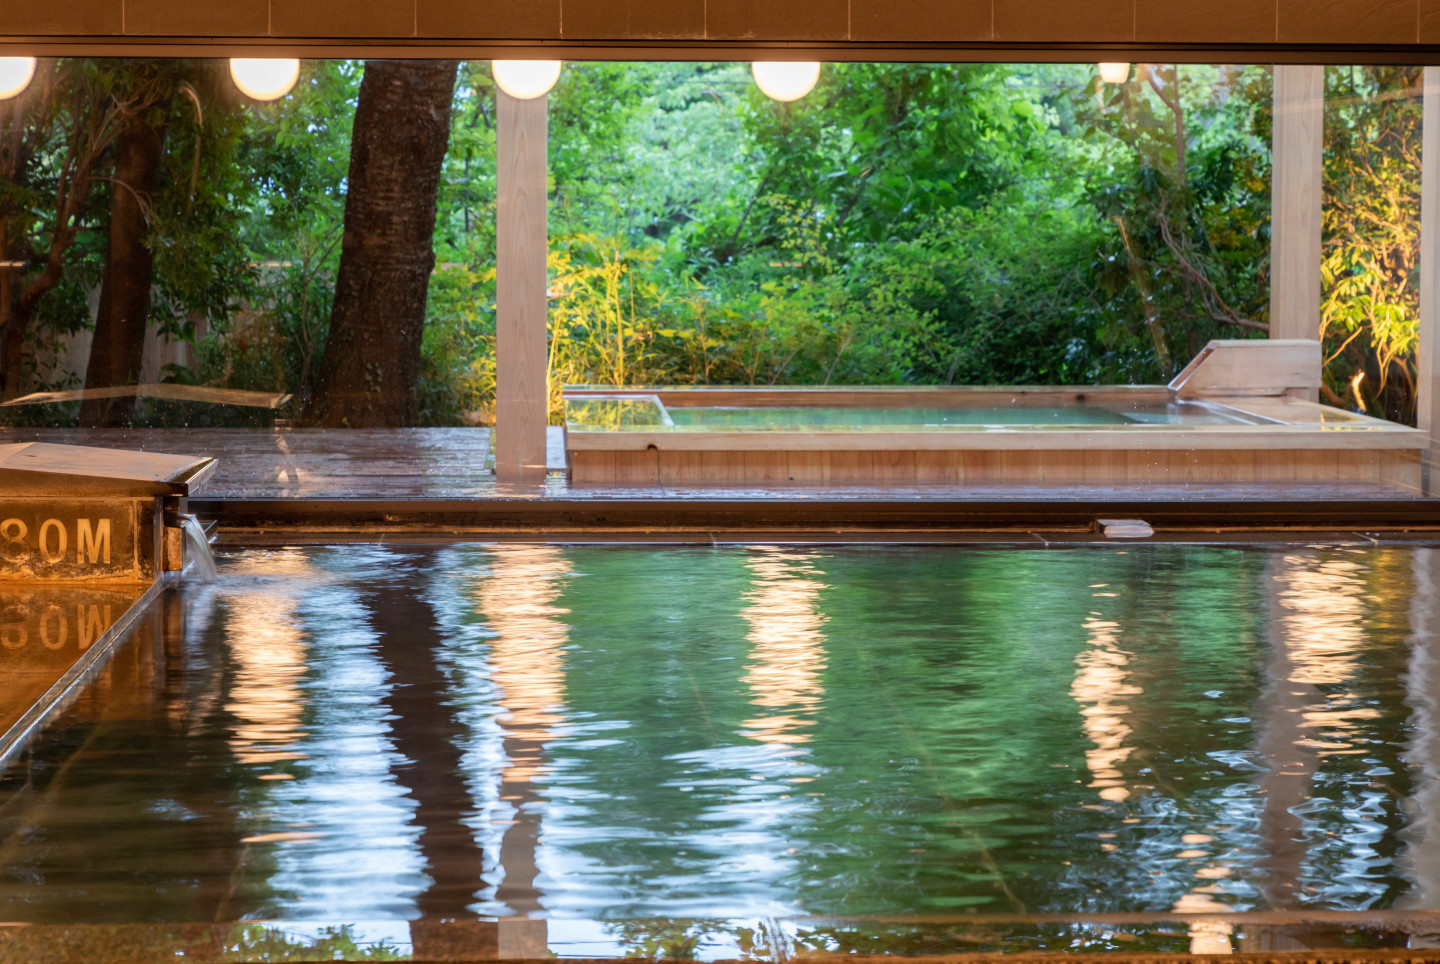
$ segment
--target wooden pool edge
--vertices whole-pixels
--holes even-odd
[[[1423,482],[1421,449],[1395,447],[1398,442],[1414,443],[1410,439],[1374,438],[1372,447],[1272,447],[1279,443],[1297,444],[1273,432],[1221,448],[972,448],[927,448],[888,438],[881,447],[814,449],[799,446],[764,450],[729,447],[701,450],[657,447],[596,449],[566,447],[572,487],[807,484],[816,485],[1105,485],[1301,483],[1393,485],[1417,490]]]
[[[0,772],[7,767],[39,731],[67,706],[89,680],[109,662],[121,642],[151,608],[160,596],[179,580],[180,572],[167,572],[162,574],[59,676],[51,686],[0,735]]]

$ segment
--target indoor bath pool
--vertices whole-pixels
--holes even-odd
[[[425,921],[542,917],[555,954],[786,958],[810,949],[928,953],[976,950],[1265,950],[1333,946],[1431,946],[1440,933],[1440,551],[1427,549],[1106,547],[1051,550],[927,548],[656,548],[525,545],[365,546],[222,550],[219,581],[170,593],[97,679],[0,777],[0,920],[44,925],[151,924],[163,936],[184,925],[225,923],[236,946],[349,940],[368,953],[410,953]],[[22,938],[0,927],[0,951]]]

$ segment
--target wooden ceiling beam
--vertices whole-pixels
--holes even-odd
[[[0,51],[43,54],[221,56],[260,53],[280,48],[290,55],[325,57],[488,57],[516,53],[515,47],[542,47],[546,55],[577,59],[751,59],[764,54],[828,60],[1021,61],[1084,61],[1108,58],[1147,61],[1325,63],[1403,62],[1440,64],[1440,0],[786,0],[385,0],[227,0],[223,3],[197,3],[192,0],[66,0],[54,3],[0,3]]]

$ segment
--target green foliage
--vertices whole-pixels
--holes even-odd
[[[237,925],[225,941],[224,960],[240,962],[299,962],[334,961],[393,961],[405,959],[408,955],[384,941],[374,944],[362,944],[356,941],[350,926],[324,927],[316,940],[296,939],[278,928],[259,924]]]
[[[569,63],[550,100],[552,419],[563,384],[1103,383],[1163,381],[1212,337],[1264,336],[1269,302],[1270,70],[1142,63],[1124,85],[1100,85],[1091,65],[827,64],[813,93],[788,106],[756,92],[744,63]],[[306,62],[296,91],[273,105],[240,104],[220,62],[64,61],[42,64],[42,98],[27,103],[28,149],[0,180],[0,216],[27,237],[36,263],[56,220],[44,204],[56,186],[69,121],[144,80],[155,88],[143,109],[161,112],[169,134],[150,239],[158,255],[154,322],[170,337],[195,344],[191,364],[166,373],[168,379],[309,395],[324,346],[339,256],[353,114],[362,66],[356,62]],[[1419,131],[1416,70],[1331,68],[1327,73],[1325,294],[1321,331],[1328,352],[1327,398],[1351,406],[1350,380],[1362,373],[1363,402],[1377,414],[1413,419]],[[462,66],[440,194],[420,390],[422,424],[488,423],[493,418],[496,103],[488,61]],[[106,181],[81,209],[57,284],[38,302],[27,343],[31,387],[61,387],[66,340],[85,329],[103,261]]]
[[[344,187],[349,165],[350,124],[358,94],[360,67],[355,62],[306,61],[294,92],[275,103],[244,108],[245,128],[234,167],[247,181],[248,192],[234,196],[239,217],[234,236],[253,271],[246,301],[213,318],[208,334],[199,340],[199,362],[193,374],[197,382],[227,387],[291,392],[303,400],[312,390],[329,322],[343,223]]]
[[[0,249],[26,266],[14,275],[0,315],[0,327],[24,327],[24,389],[70,387],[78,383],[78,373],[62,366],[71,340],[91,326],[91,305],[97,294],[107,248],[109,201],[118,187],[111,176],[114,137],[123,126],[140,121],[164,132],[166,146],[156,190],[147,208],[147,242],[156,256],[151,322],[161,337],[191,342],[210,318],[225,318],[248,289],[247,256],[236,235],[250,181],[236,158],[246,127],[221,61],[68,58],[43,64],[36,86],[14,104],[0,176]]]
[[[1101,380],[1152,381],[1168,379],[1212,337],[1241,338],[1264,330],[1268,316],[1268,139],[1257,136],[1269,99],[1268,71],[1141,63],[1126,84],[1106,85],[1094,79],[1075,95],[1075,114],[1091,139],[1102,142],[1111,165],[1108,174],[1091,177],[1087,200],[1106,229],[1090,268],[1098,311],[1096,333],[1107,355]]]
[[[827,67],[816,90],[799,102],[778,105],[751,89],[745,99],[745,125],[763,160],[751,200],[779,194],[830,218],[829,240],[837,251],[853,241],[884,242],[899,228],[952,208],[974,206],[1019,180],[1039,159],[1039,136],[1043,129],[1034,103],[1011,96],[1004,86],[1004,68],[987,65],[837,64]],[[722,263],[743,252],[780,242],[779,225],[762,217],[756,225],[747,222],[746,214],[758,213],[748,204],[726,238],[727,220],[710,236],[713,259]]]
[[[152,209],[148,242],[155,255],[157,297],[152,299],[152,318],[161,334],[173,340],[194,341],[200,320],[225,319],[239,299],[250,293],[249,257],[238,232],[253,182],[239,162],[239,152],[249,128],[243,109],[231,102],[230,81],[222,65],[213,61],[183,62],[183,71],[166,105],[167,147]]]
[[[1370,409],[1372,414],[1414,423],[1416,387],[1414,365],[1419,307],[1418,284],[1421,116],[1421,68],[1378,67],[1327,69],[1324,234],[1320,335],[1326,345],[1326,396],[1337,404]]]
[[[653,960],[694,960],[701,945],[707,936],[718,931],[722,922],[712,919],[696,919],[676,920],[662,919],[624,921],[613,926],[612,931],[622,944],[628,945],[625,957]]]

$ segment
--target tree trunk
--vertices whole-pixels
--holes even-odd
[[[418,415],[418,377],[428,284],[434,265],[433,240],[439,179],[447,145],[458,60],[366,62],[354,121],[340,265],[328,336],[317,379],[316,392],[306,406],[305,422],[326,427],[396,427],[414,424]]]
[[[7,263],[0,266],[0,400],[7,400],[21,395],[21,347],[26,327],[18,311],[17,282],[20,276],[19,270]],[[20,245],[10,245],[8,234],[8,219],[0,218],[0,261],[19,262],[22,251]]]
[[[0,263],[0,310],[0,401],[20,396],[23,391],[23,345],[27,333],[29,316],[20,302],[25,279],[23,271],[28,255],[24,233],[11,227],[19,223],[17,203],[24,195],[24,190],[14,190],[11,199],[0,203]],[[26,115],[27,95],[21,95],[0,106],[8,115],[0,132],[0,190],[12,187],[20,188],[34,153],[33,140],[27,137]],[[49,81],[51,71],[38,72],[41,83]]]
[[[87,367],[86,389],[137,384],[139,380],[146,336],[153,271],[153,254],[147,242],[146,232],[163,153],[165,129],[153,127],[137,120],[123,129],[116,141],[116,165],[111,199],[108,247],[96,325]],[[133,407],[133,398],[87,400],[81,403],[80,424],[84,427],[109,427],[127,424]]]

